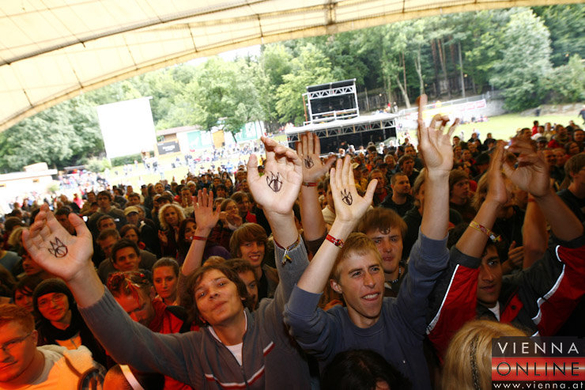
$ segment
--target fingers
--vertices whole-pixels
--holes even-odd
[[[255,154],[251,154],[248,161],[247,166],[247,179],[249,183],[254,182],[259,179],[258,166],[258,159],[256,155]]]
[[[456,118],[453,124],[449,129],[447,134],[448,134],[449,138],[450,140],[455,130],[458,126],[460,122],[460,118]]]
[[[343,159],[342,178],[341,176],[342,187],[345,189],[349,189],[350,185],[349,180],[350,171],[352,174],[352,170],[350,169],[351,165],[351,161],[349,156],[347,156]]]
[[[417,98],[418,110],[418,120],[421,121],[423,120],[423,114],[424,108],[427,104],[427,96],[425,93]]]
[[[309,134],[307,135],[308,143],[308,149],[307,154],[313,154],[314,152],[314,134]]]
[[[321,154],[320,141],[317,135],[313,133],[314,151],[315,154],[319,155]]]

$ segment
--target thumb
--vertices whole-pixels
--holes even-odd
[[[366,192],[365,196],[364,194],[364,199],[370,203],[372,202],[374,193],[377,185],[378,181],[377,179],[373,179],[368,185]]]
[[[325,162],[325,166],[326,166],[328,172],[331,168],[331,167],[336,160],[336,156],[334,155],[330,155]]]
[[[257,180],[259,178],[258,167],[258,159],[256,155],[255,154],[251,154],[248,161],[247,166],[247,172],[248,170],[247,176],[248,182],[252,182]]]

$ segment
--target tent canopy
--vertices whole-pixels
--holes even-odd
[[[547,5],[578,2],[573,0],[498,1],[494,0],[316,0],[45,0],[1,1],[0,11],[0,127],[2,131],[29,116],[79,94],[143,73],[196,58],[213,55],[238,48],[284,40],[335,33],[437,14],[519,6]]]

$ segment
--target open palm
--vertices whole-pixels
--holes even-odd
[[[23,232],[23,242],[26,249],[36,263],[49,272],[67,281],[71,280],[80,270],[87,266],[93,253],[92,237],[90,232],[81,218],[73,213],[69,214],[69,219],[76,231],[76,236],[70,235],[55,218],[48,205],[44,204],[30,229]]]
[[[334,200],[336,217],[344,221],[350,222],[351,221],[357,222],[366,212],[368,208],[372,203],[372,199],[377,183],[376,179],[372,180],[368,185],[366,193],[363,197],[359,195],[356,189],[354,177],[349,156],[347,156],[342,160],[337,160],[336,168],[332,168],[330,181],[332,194]]]
[[[449,121],[448,117],[437,114],[433,117],[429,126],[426,126],[423,119],[423,111],[424,107],[427,103],[427,96],[423,94],[417,99],[418,103],[418,129],[419,149],[424,160],[426,168],[431,172],[436,171],[447,173],[452,169],[453,163],[453,152],[450,140],[452,135],[459,123],[459,119],[456,119],[452,126],[445,132],[445,127]]]
[[[262,137],[262,142],[264,143],[266,151],[265,174],[261,177],[258,172],[257,159],[256,155],[251,155],[248,164],[248,181],[250,189],[255,201],[263,208],[265,212],[274,212],[282,214],[288,214],[297,198],[303,178],[302,173],[302,165],[299,156],[291,149],[281,145],[275,141],[266,137]]]
[[[335,160],[335,156],[329,156],[325,163],[322,162],[320,158],[320,142],[318,136],[312,133],[306,133],[301,135],[300,141],[297,144],[297,153],[303,162],[303,166],[302,170],[303,174],[303,180],[306,182],[316,182],[328,172]]]

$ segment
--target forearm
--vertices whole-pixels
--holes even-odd
[[[275,242],[283,248],[287,248],[296,242],[299,237],[298,231],[294,222],[294,215],[292,209],[288,214],[283,214],[272,212],[265,210],[265,214],[272,230],[273,235]]]
[[[92,264],[91,259],[88,259],[87,264],[76,274],[74,278],[70,279],[67,284],[74,296],[79,307],[88,307],[99,301],[104,294],[104,286],[101,281]]]
[[[181,272],[184,276],[189,276],[201,266],[204,252],[207,240],[197,239],[193,239],[186,257],[182,267]],[[211,229],[197,229],[194,234],[194,236],[199,237],[203,237],[207,238],[211,234]]]
[[[457,243],[456,246],[462,253],[468,256],[479,258],[481,257],[486,244],[489,237],[484,233],[470,226],[466,229],[464,233]],[[478,224],[490,230],[492,229],[496,218],[496,214],[500,206],[499,203],[486,199],[482,205],[474,220]]]
[[[425,201],[421,226],[422,233],[429,238],[436,240],[441,240],[445,238],[447,234],[448,223],[449,219],[449,195],[448,174],[440,173],[436,173],[428,172],[425,182]]]
[[[335,261],[341,248],[326,240],[322,244],[299,281],[298,286],[305,291],[313,293],[322,293],[328,280]],[[342,222],[336,219],[329,234],[337,239],[345,240],[353,230],[354,223]]]
[[[317,187],[312,187],[302,186],[300,198],[301,214],[302,219],[305,223],[303,224],[304,236],[307,241],[312,241],[318,239],[323,236],[323,235],[326,230],[326,225],[321,210],[318,195]]]
[[[524,269],[529,268],[534,262],[542,257],[547,248],[548,234],[546,227],[546,220],[544,214],[536,202],[529,201],[526,211],[523,228],[523,235],[524,257],[522,267]]]
[[[541,197],[535,197],[535,200],[540,208],[549,224],[554,235],[559,239],[563,241],[570,241],[582,235],[583,235],[583,226],[579,220],[561,199],[551,189],[547,194]]]

